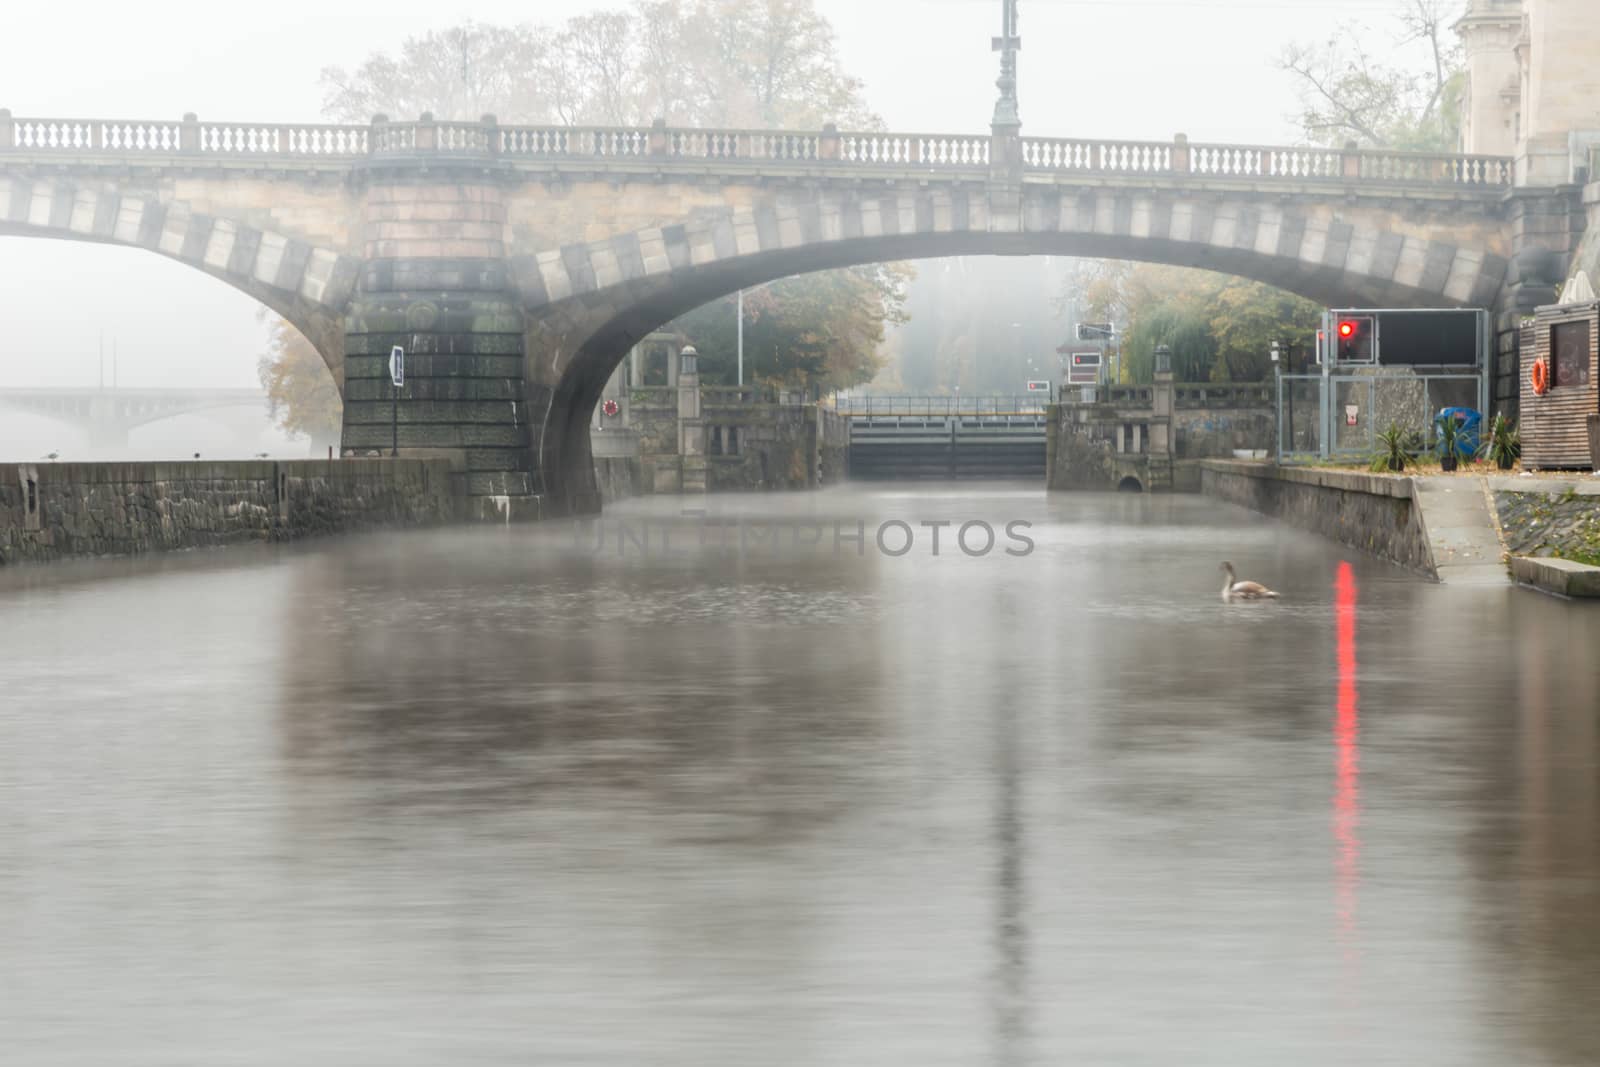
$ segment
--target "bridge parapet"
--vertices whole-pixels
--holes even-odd
[[[19,118],[0,109],[0,153],[96,163],[107,157],[148,161],[206,159],[294,164],[402,160],[424,157],[504,163],[516,169],[565,162],[644,164],[659,167],[802,165],[842,169],[893,169],[977,177],[987,174],[994,161],[993,137],[985,135],[854,132],[669,128],[663,121],[644,128],[501,126],[490,115],[477,122],[439,121],[426,114],[415,121],[391,121],[379,115],[368,125],[202,122],[192,114],[177,122],[156,120]],[[1499,192],[1514,186],[1514,160],[1493,156],[1193,143],[1181,135],[1169,142],[1042,138],[1018,138],[1018,155],[1024,175],[1105,175],[1247,179],[1254,181],[1426,186]]]

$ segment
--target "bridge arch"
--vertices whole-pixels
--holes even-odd
[[[67,240],[143,249],[206,273],[243,292],[292,323],[319,350],[339,386],[343,389],[344,313],[360,273],[360,259],[285,232],[225,214],[202,196],[191,200],[173,196],[175,183],[164,182],[148,187],[90,178],[45,180],[0,176],[0,236]]]
[[[512,258],[529,321],[529,382],[545,384],[547,414],[535,445],[547,487],[572,508],[592,506],[593,476],[587,435],[592,410],[613,370],[639,339],[685,312],[743,288],[802,273],[887,261],[969,255],[1047,255],[1144,261],[1207,269],[1260,281],[1328,305],[1493,307],[1509,271],[1499,220],[1481,209],[1475,226],[1418,205],[1328,203],[1327,199],[1216,194],[1026,188],[1008,205],[997,204],[993,191],[976,186],[871,195],[847,190],[780,194],[743,210],[705,211],[679,225],[655,227],[539,255]]]
[[[176,408],[172,410],[156,412],[136,417],[122,424],[122,429],[130,433],[139,429],[169,420],[192,415],[204,415],[215,412],[234,411],[254,411],[266,419],[266,405],[264,396],[253,400],[244,400],[209,402],[190,407]]]

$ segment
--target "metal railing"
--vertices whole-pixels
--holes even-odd
[[[830,404],[840,415],[854,419],[895,418],[922,418],[929,419],[1007,417],[1043,418],[1051,401],[1039,394],[1020,394],[1009,396],[879,396],[835,397]]]
[[[443,121],[425,115],[415,121],[390,121],[381,116],[364,125],[202,122],[191,113],[180,121],[16,117],[0,108],[0,152],[61,157],[190,157],[249,160],[346,161],[437,156],[517,162],[563,161],[719,164],[774,164],[986,174],[996,164],[994,136],[841,131],[721,130],[668,127],[664,122],[642,127],[502,126],[489,117],[476,122]],[[1017,137],[1007,156],[1018,159],[1023,172],[1064,175],[1078,174],[1246,179],[1254,181],[1426,186],[1499,190],[1515,184],[1512,160],[1503,157],[1295,147],[1189,143],[1183,136],[1164,142]]]
[[[1181,409],[1200,408],[1234,409],[1239,408],[1269,408],[1273,402],[1273,385],[1271,381],[1249,383],[1213,383],[1175,384],[1175,406]]]

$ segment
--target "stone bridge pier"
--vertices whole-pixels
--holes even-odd
[[[518,520],[548,514],[547,484],[536,458],[534,431],[548,417],[549,389],[528,382],[525,372],[527,321],[512,278],[503,238],[505,210],[502,184],[448,171],[440,176],[374,175],[364,201],[365,257],[344,323],[344,416],[342,446],[345,455],[387,454],[396,444],[404,455],[445,457],[455,464],[480,518]],[[396,398],[388,367],[392,347],[405,348],[405,381]]]

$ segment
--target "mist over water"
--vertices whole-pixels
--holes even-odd
[[[1199,497],[1051,496],[1023,487],[708,499],[707,516],[744,523],[1031,522],[1027,557],[688,549],[673,557],[587,550],[564,525],[419,533],[248,551],[8,570],[0,583],[0,1025],[10,1062],[33,1064],[845,1063],[1594,1064],[1600,1053],[1591,993],[1600,983],[1600,675],[1592,661],[1600,620],[1580,607],[1509,589],[1450,590]],[[1222,558],[1285,593],[1279,605],[1226,605],[1219,598]],[[607,519],[697,529],[677,499],[619,507]]]
[[[55,451],[61,462],[123,462],[189,459],[198,451],[204,459],[248,460],[264,452],[273,458],[300,459],[311,455],[309,440],[289,437],[271,425],[264,408],[259,412],[233,408],[214,417],[198,414],[175,416],[133,429],[126,444],[108,445],[94,442],[85,430],[48,417],[0,408],[0,462],[33,462]]]

